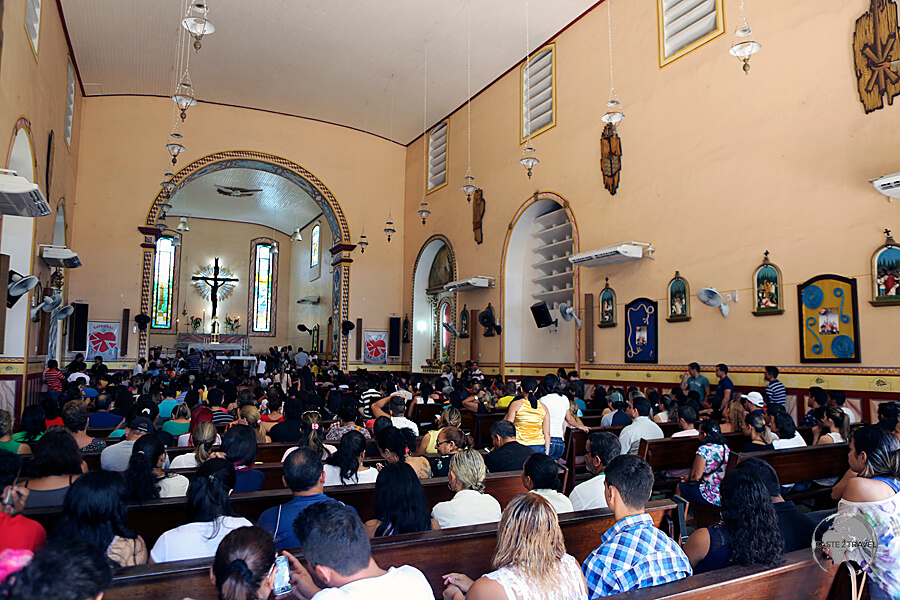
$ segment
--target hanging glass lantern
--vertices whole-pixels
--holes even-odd
[[[472,194],[478,189],[475,185],[475,179],[471,172],[471,169],[469,169],[465,178],[465,185],[460,189],[466,193],[468,202],[471,202]]]
[[[358,247],[360,248],[361,253],[364,253],[366,248],[369,244],[369,243],[365,234],[363,230],[363,232],[360,236],[358,243]]]
[[[172,165],[174,166],[177,162],[177,155],[187,150],[184,146],[178,143],[169,142],[171,143],[166,144],[166,148],[172,157]]]
[[[209,35],[215,32],[215,27],[206,17],[209,8],[202,2],[195,2],[191,8],[191,15],[182,21],[183,26],[195,40],[193,46],[195,51],[199,51],[201,47],[201,40],[205,35]]]
[[[384,228],[384,232],[387,236],[387,241],[390,242],[392,235],[396,233],[393,223],[390,216],[389,217]]]
[[[532,175],[532,169],[540,162],[536,155],[536,151],[529,141],[528,145],[525,148],[520,162],[526,169],[529,180]]]
[[[751,56],[761,50],[761,44],[757,42],[753,39],[753,29],[749,25],[744,10],[744,5],[742,0],[740,6],[740,12],[741,18],[735,30],[733,38],[733,43],[729,51],[729,53],[739,59],[743,64],[742,68],[747,75],[749,75],[750,67],[749,61]]]
[[[190,91],[179,94],[173,95],[172,100],[176,103],[180,110],[180,117],[183,123],[186,118],[186,113],[187,109],[197,105],[196,99],[192,96]]]
[[[422,203],[420,205],[419,209],[416,213],[422,218],[422,224],[425,225],[427,217],[431,214],[427,201],[423,199]]]

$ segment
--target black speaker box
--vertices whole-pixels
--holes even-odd
[[[545,328],[555,324],[556,321],[552,319],[548,306],[543,300],[531,306],[531,311],[537,327],[540,328]]]
[[[88,313],[89,304],[85,303],[73,303],[74,312],[71,318],[69,330],[69,352],[75,351],[86,352],[87,348],[87,335]]]
[[[388,357],[400,357],[401,353],[401,319],[398,317],[389,317],[388,344]]]

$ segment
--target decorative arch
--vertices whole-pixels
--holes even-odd
[[[538,202],[544,200],[551,200],[563,208],[572,224],[572,231],[574,243],[574,252],[578,254],[580,246],[580,238],[578,224],[569,201],[559,194],[551,191],[537,191],[523,203],[516,212],[508,225],[503,245],[500,270],[500,304],[503,322],[503,331],[500,337],[500,353],[499,362],[501,375],[505,375],[505,338],[508,330],[506,304],[506,265],[510,241],[517,224],[520,219],[528,209]],[[580,290],[580,276],[579,269],[575,268],[574,273],[574,280],[573,307],[577,313],[581,305]],[[575,334],[575,349],[576,369],[580,370],[581,364],[581,335]]]
[[[30,178],[22,173],[18,173],[33,183],[37,183],[38,173],[36,157],[35,155],[34,144],[30,121],[24,116],[20,116],[14,127],[9,144],[6,162],[6,168],[12,168],[13,152],[17,146],[17,140],[27,139],[31,160],[31,166],[32,172],[28,174]],[[20,130],[24,130],[26,138],[20,138],[19,135]]]
[[[210,154],[190,163],[176,173],[172,179],[174,184],[173,195],[182,186],[193,180],[208,174],[231,168],[255,169],[281,176],[302,188],[319,206],[332,231],[333,245],[331,252],[333,259],[333,321],[339,324],[348,319],[350,271],[352,245],[347,219],[337,199],[327,186],[313,174],[300,165],[280,156],[252,150],[230,150]],[[150,307],[150,275],[152,271],[153,246],[147,243],[147,236],[156,232],[155,223],[161,206],[165,201],[162,188],[157,193],[148,211],[146,221],[139,229],[144,236],[143,252],[141,310],[146,315]],[[347,370],[349,342],[347,336],[340,336],[332,357],[339,362],[341,369]],[[148,350],[149,331],[139,331],[139,356],[145,356]]]
[[[416,324],[415,320],[416,310],[416,279],[419,269],[421,260],[426,251],[438,242],[448,249],[451,258],[452,280],[457,280],[457,260],[454,249],[449,239],[441,234],[435,234],[428,238],[421,247],[415,260],[411,284],[411,313],[413,317],[412,329],[410,339],[410,362],[414,362],[414,353]],[[450,303],[455,320],[457,310],[457,295],[455,291],[451,296]],[[455,358],[456,344],[455,336],[451,338],[450,349],[451,358]],[[432,344],[437,342],[439,348],[439,335],[432,335]],[[416,371],[419,365],[410,364],[412,371]],[[433,309],[437,310],[436,304]]]

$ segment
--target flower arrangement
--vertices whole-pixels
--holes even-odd
[[[202,323],[202,319],[191,315],[190,320],[190,325],[194,333],[198,333]]]
[[[226,315],[225,322],[226,326],[228,329],[229,333],[235,333],[240,327],[240,315],[232,318]]]

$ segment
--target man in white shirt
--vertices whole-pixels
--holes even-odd
[[[138,361],[136,365],[134,366],[132,374],[133,376],[142,374],[144,370],[144,366],[146,363],[146,358],[141,357]]]
[[[390,418],[394,426],[399,429],[404,428],[410,428],[418,437],[419,433],[419,429],[417,424],[404,416],[407,407],[407,403],[404,397],[398,392],[380,400],[372,405],[372,412],[374,417],[386,416]],[[385,411],[387,407],[389,412]]]
[[[297,352],[294,356],[294,360],[298,368],[302,368],[308,364],[309,360],[309,355],[300,347]]]
[[[632,424],[625,427],[619,435],[622,454],[638,454],[641,439],[651,440],[664,438],[664,434],[658,424],[653,421],[649,416],[651,412],[651,402],[643,396],[637,396],[630,401],[627,413],[633,420]]]
[[[587,439],[585,450],[585,462],[587,470],[594,475],[591,479],[577,485],[569,495],[574,511],[595,509],[608,507],[605,495],[605,479],[604,470],[611,460],[620,454],[620,443],[616,436],[608,432],[594,432]]]
[[[312,505],[302,511],[292,526],[308,565],[309,571],[290,552],[281,552],[289,560],[293,596],[299,600],[313,599],[320,600],[346,599],[385,600],[397,598],[413,600],[433,600],[435,594],[422,572],[409,565],[384,570],[372,559],[370,542],[362,522],[352,509],[336,501],[323,501]]]
[[[137,417],[126,426],[124,440],[108,446],[100,454],[101,468],[106,471],[125,472],[128,467],[134,444],[143,435],[156,432],[151,420],[144,417]]]
[[[678,424],[681,429],[672,435],[672,439],[679,438],[697,436],[700,432],[694,427],[699,418],[698,412],[693,406],[685,405],[678,409]]]
[[[90,383],[90,378],[85,372],[85,367],[84,363],[80,363],[76,372],[72,373],[67,379],[68,382],[74,382],[79,380],[79,379],[83,381],[86,386]]]
[[[797,429],[792,417],[787,412],[779,412],[774,418],[770,426],[774,432],[778,434],[779,439],[772,440],[773,445],[776,450],[804,447],[808,445]]]

